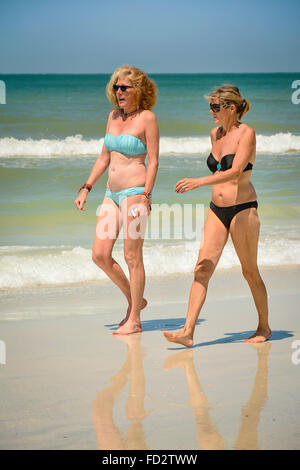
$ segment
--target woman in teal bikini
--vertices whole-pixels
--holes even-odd
[[[140,319],[140,310],[146,306],[147,302],[143,297],[145,282],[145,276],[142,251],[144,241],[141,227],[145,227],[145,220],[151,209],[151,195],[155,182],[158,166],[159,142],[159,132],[155,115],[151,110],[156,101],[157,90],[154,82],[142,71],[134,67],[126,65],[115,70],[107,86],[107,96],[115,108],[109,115],[103,147],[87,181],[80,189],[80,193],[75,202],[78,209],[83,211],[88,192],[109,166],[107,187],[104,199],[98,214],[95,237],[92,252],[92,259],[124,293],[128,302],[128,308],[125,318],[120,322],[119,327],[113,334],[130,334],[142,331]],[[120,266],[112,257],[112,251],[122,224],[124,240],[124,257],[129,269],[129,280]],[[146,155],[148,159],[146,168],[145,163]]]

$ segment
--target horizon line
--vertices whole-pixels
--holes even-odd
[[[254,74],[258,75],[259,74],[263,75],[274,74],[296,74],[300,73],[300,71],[296,71],[282,72],[276,71],[278,72],[146,72],[147,74],[160,75],[250,75]],[[110,75],[114,72],[0,72],[0,75]]]

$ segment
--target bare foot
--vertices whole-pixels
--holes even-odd
[[[131,306],[128,306],[127,313],[126,312],[126,317],[120,322],[118,326],[120,327],[126,323],[129,317]],[[142,303],[141,310],[145,308],[146,307],[148,302],[147,301],[144,297],[142,300]]]
[[[267,341],[272,335],[271,328],[261,329],[258,328],[256,332],[251,336],[249,338],[245,340],[245,342],[252,343],[261,343]]]
[[[113,335],[126,335],[136,333],[140,333],[142,332],[142,328],[140,323],[133,322],[131,321],[127,321],[126,323],[115,331],[113,331]]]
[[[191,347],[193,346],[193,338],[191,334],[187,334],[184,330],[181,330],[178,332],[173,333],[168,331],[164,331],[163,333],[165,337],[168,341],[178,343],[184,345],[182,346]]]

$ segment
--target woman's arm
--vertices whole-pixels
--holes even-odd
[[[93,167],[89,176],[86,182],[86,183],[91,185],[92,186],[98,181],[105,171],[109,165],[110,163],[110,153],[106,148],[104,144],[103,144],[101,152]],[[109,115],[107,122],[106,130],[105,134],[107,132],[113,112],[113,110]]]
[[[155,114],[148,110],[145,119],[145,133],[147,148],[147,170],[145,186],[145,191],[151,193],[153,189],[158,169],[159,145],[159,131],[157,122]]]
[[[110,153],[106,148],[104,144],[103,144],[101,153],[95,163],[87,180],[86,183],[91,185],[93,186],[103,174],[109,165],[110,163]]]
[[[232,180],[238,180],[251,157],[255,151],[256,143],[255,133],[254,129],[247,127],[240,139],[233,163],[232,168],[225,171],[216,172],[212,175],[198,178],[186,178],[177,182],[174,189],[178,192],[186,192],[197,188],[201,186],[220,184]]]
[[[101,152],[95,163],[87,180],[86,184],[93,186],[96,182],[103,174],[109,165],[110,163],[110,152],[106,148],[104,144],[103,144]],[[75,200],[74,202],[78,209],[85,210],[83,207],[86,201],[87,195],[89,191],[85,188],[81,189],[81,187],[78,192],[80,192],[79,196]],[[106,131],[107,132],[109,121],[110,121],[111,113],[110,113],[107,124]]]

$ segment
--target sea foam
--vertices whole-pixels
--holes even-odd
[[[104,272],[93,263],[91,257],[91,249],[83,247],[44,247],[27,247],[7,246],[1,248],[0,271],[0,288],[14,288],[52,285],[73,284],[78,282],[95,281],[101,281],[108,278]],[[143,252],[146,276],[164,276],[181,273],[192,273],[196,262],[199,248],[199,241],[183,242],[171,244],[158,243],[154,245],[145,244]],[[300,240],[272,239],[267,238],[259,242],[258,262],[260,266],[300,265]],[[229,269],[239,265],[239,261],[230,240],[224,250],[217,269]],[[114,257],[128,275],[128,270],[124,260],[122,247],[118,247],[114,252]]]
[[[97,139],[84,139],[82,135],[78,134],[74,136],[69,136],[63,139],[43,139],[35,140],[30,138],[24,139],[18,139],[11,137],[0,138],[0,157],[34,156],[39,157],[83,156],[96,155],[100,153],[103,145],[103,138]],[[160,137],[160,155],[179,154],[179,155],[198,154],[207,154],[211,149],[211,142],[209,136],[201,136],[197,137]],[[257,135],[257,153],[268,154],[275,154],[296,153],[300,152],[300,137],[289,133],[279,133],[269,136],[261,135]]]

